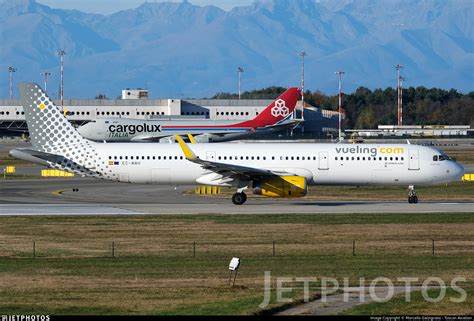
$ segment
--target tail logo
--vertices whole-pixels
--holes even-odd
[[[274,117],[283,116],[283,117],[289,114],[289,109],[290,108],[286,107],[285,102],[283,99],[277,99],[279,100],[275,101],[275,106],[271,109],[271,113]]]

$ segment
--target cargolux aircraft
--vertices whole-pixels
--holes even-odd
[[[418,200],[414,189],[415,185],[435,184],[459,180],[464,172],[464,168],[435,148],[408,144],[343,144],[299,143],[255,143],[187,144],[177,135],[178,144],[140,143],[96,143],[82,137],[36,83],[22,83],[20,87],[21,99],[32,143],[34,149],[14,149],[9,152],[13,157],[85,176],[122,182],[171,185],[198,184],[235,187],[237,191],[232,198],[233,203],[239,205],[245,203],[247,197],[244,191],[253,188],[254,193],[272,197],[300,197],[306,194],[308,185],[400,185],[409,186],[408,202],[415,204]]]
[[[214,120],[143,120],[120,118],[100,118],[92,121],[78,128],[79,133],[85,138],[96,141],[119,142],[131,141],[136,142],[156,141],[165,142],[175,142],[174,136],[193,134],[197,142],[217,142],[233,140],[248,137],[256,133],[265,133],[276,132],[296,127],[301,121],[291,118],[301,91],[297,88],[289,88],[258,115],[253,119],[237,123],[234,121]]]

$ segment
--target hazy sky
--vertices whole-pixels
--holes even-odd
[[[137,7],[147,0],[37,0],[37,2],[44,4],[53,8],[74,9],[86,12],[107,14],[123,10]],[[254,0],[188,0],[190,3],[201,6],[208,5],[213,5],[228,11],[229,10],[236,6],[242,6],[250,4],[254,2]],[[148,0],[148,2],[183,2],[176,0]]]

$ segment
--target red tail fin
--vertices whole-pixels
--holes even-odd
[[[275,124],[286,117],[294,111],[297,101],[300,96],[300,88],[293,87],[288,89],[276,99],[266,108],[258,115],[254,118],[250,120],[240,123],[236,124],[230,127],[263,127]]]

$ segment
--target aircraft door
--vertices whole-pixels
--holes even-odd
[[[215,162],[216,160],[216,152],[212,151],[208,151],[206,154],[206,159],[209,161]]]
[[[409,170],[419,170],[419,153],[418,149],[409,149]]]
[[[329,161],[328,156],[328,152],[319,152],[318,162],[318,169],[321,170],[327,170],[329,169],[329,165],[328,163]]]

